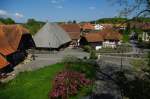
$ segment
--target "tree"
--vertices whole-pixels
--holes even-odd
[[[76,20],[73,20],[73,23],[76,24],[77,23]]]
[[[15,21],[13,19],[9,18],[0,18],[0,22],[4,24],[15,24]]]
[[[27,23],[26,21],[25,27],[29,29],[30,33],[33,35],[38,32],[38,30],[46,23],[37,21],[36,20],[32,18],[33,19],[28,19]]]
[[[137,13],[137,16],[134,17],[138,17],[143,14],[145,16],[149,16],[150,10],[150,0],[131,0],[133,1],[129,0],[111,0],[114,4],[118,4],[124,7],[122,9],[120,12],[120,15],[126,17],[132,14]]]
[[[32,25],[36,24],[36,20],[32,18],[33,19],[28,19],[27,22],[28,25]]]

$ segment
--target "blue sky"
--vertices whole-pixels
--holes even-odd
[[[1,0],[0,3],[0,16],[3,17],[10,17],[14,19],[18,22],[24,22],[29,18],[34,18],[38,20],[44,21],[49,20],[50,22],[59,21],[66,21],[73,20],[82,21],[86,21],[93,20],[105,17],[114,17],[118,15],[120,7],[116,5],[112,6],[110,2],[107,2],[110,0]]]

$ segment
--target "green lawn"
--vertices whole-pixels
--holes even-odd
[[[142,68],[146,68],[147,67],[147,63],[146,60],[142,59],[132,59],[130,62],[130,63],[134,68],[136,70],[141,71]]]
[[[52,88],[52,83],[54,78],[58,72],[63,70],[65,67],[63,63],[59,63],[34,71],[20,73],[15,79],[5,84],[0,84],[0,99],[48,99],[48,97],[49,93]],[[78,93],[76,96],[73,96],[69,99],[80,99],[80,97],[85,95],[91,91],[92,90],[92,86],[91,85],[88,87],[82,88]],[[74,70],[78,70],[77,68],[78,68],[80,67],[81,69],[78,69],[81,70],[86,68],[86,74],[90,77],[92,76],[90,76],[91,74],[94,75],[91,73],[88,73],[93,70],[88,70],[91,69],[92,68],[88,68],[87,64],[82,64],[74,63],[73,67],[74,66],[76,66],[78,67],[76,68],[74,68]],[[83,68],[82,69],[81,67],[85,67]]]
[[[129,35],[127,34],[123,34],[123,42],[126,42],[124,43],[129,42],[130,38],[129,40]]]
[[[64,65],[62,64],[57,64],[35,71],[29,72],[25,72],[18,75],[15,79],[4,85],[5,84],[1,84],[0,87],[0,99],[48,99],[48,95],[50,90],[52,86],[52,81],[56,74],[64,68]]]

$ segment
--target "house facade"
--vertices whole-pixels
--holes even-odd
[[[85,38],[89,44],[90,45],[95,49],[97,50],[101,49],[103,45],[102,46],[103,42],[103,38],[101,34],[100,36],[98,33],[88,33],[86,34],[82,37],[86,37]]]
[[[144,42],[149,42],[150,40],[150,22],[146,22],[148,23],[144,22],[144,23],[140,22],[142,23],[136,22],[131,24],[131,28],[140,30],[140,32],[136,31],[135,34],[140,34],[138,36],[138,40],[139,38]],[[136,33],[137,32],[139,33]]]
[[[89,42],[91,46],[97,50],[98,50],[102,48],[115,48],[119,45],[121,45],[121,42],[122,36],[119,32],[112,29],[106,29],[102,30],[98,32],[92,33],[94,32],[86,33],[84,36],[87,41],[88,42]]]
[[[115,48],[119,45],[121,44],[122,35],[117,31],[112,29],[107,29],[103,31],[102,31],[104,39],[103,46],[104,48],[108,48],[106,47],[111,48]]]
[[[97,30],[103,30],[104,28],[105,27],[100,24],[94,24],[94,29]]]

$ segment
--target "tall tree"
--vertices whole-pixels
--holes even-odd
[[[127,17],[129,15],[135,14],[136,12],[137,16],[143,15],[146,16],[150,16],[150,0],[111,0],[111,3],[112,1],[114,4],[118,4],[122,6],[122,10],[120,11],[120,15]],[[110,1],[110,0],[107,0],[109,1]]]

